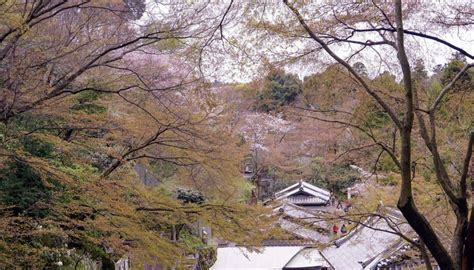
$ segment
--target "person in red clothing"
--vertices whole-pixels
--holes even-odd
[[[334,234],[337,234],[339,230],[339,226],[338,228],[337,224],[334,224],[332,228]]]

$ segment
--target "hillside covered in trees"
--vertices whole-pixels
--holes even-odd
[[[5,1],[0,4],[0,268],[51,269],[114,269],[124,258],[137,269],[149,266],[179,269],[209,269],[216,260],[216,247],[223,242],[252,249],[271,239],[296,240],[274,223],[277,218],[266,204],[275,198],[275,193],[301,180],[331,192],[331,198],[344,201],[351,189],[358,193],[345,214],[320,219],[360,221],[383,205],[397,209],[421,241],[413,242],[430,270],[430,257],[442,269],[472,269],[474,256],[473,166],[474,122],[474,77],[472,43],[474,6],[467,1],[434,3],[428,2],[307,2],[303,1],[261,2],[169,2],[133,0],[95,1]]]

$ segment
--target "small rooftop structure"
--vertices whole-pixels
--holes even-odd
[[[330,192],[324,189],[315,186],[301,180],[299,182],[292,185],[276,193],[275,194],[275,200],[282,200],[284,199],[293,204],[301,206],[315,206],[324,205],[328,204],[331,196]]]

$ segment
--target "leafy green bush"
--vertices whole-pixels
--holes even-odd
[[[102,106],[90,103],[83,103],[79,104],[76,104],[71,107],[72,110],[78,111],[82,111],[86,113],[87,114],[94,114],[103,113],[107,111],[107,108]]]
[[[184,202],[185,203],[193,203],[200,204],[204,202],[205,201],[205,197],[204,196],[201,192],[193,190],[187,189],[183,189],[179,188],[178,190],[177,188],[177,199]]]
[[[64,247],[67,242],[67,238],[61,235],[58,235],[56,232],[52,231],[45,231],[42,233],[33,235],[31,239],[30,240],[32,245],[40,246],[44,246],[52,248],[60,248]]]
[[[77,99],[77,103],[72,106],[71,109],[77,111],[82,111],[88,114],[104,113],[107,109],[106,107],[95,104],[93,102],[98,100],[100,98],[101,94],[101,93],[94,91],[86,91],[79,94],[78,95]]]
[[[5,167],[0,170],[0,202],[5,205],[14,207],[17,214],[22,213],[32,216],[44,217],[49,213],[49,209],[35,206],[38,202],[48,202],[51,197],[51,190],[45,186],[40,176],[28,165],[19,161],[8,161]]]
[[[192,248],[192,249],[200,247],[202,247],[204,244],[199,237],[193,235],[186,229],[184,229],[180,232],[179,237],[179,242],[183,243],[187,248]]]
[[[53,144],[34,137],[32,137],[26,136],[28,137],[24,137],[21,141],[22,141],[23,149],[32,155],[37,157],[46,158],[50,158],[54,157],[54,146]]]
[[[69,175],[74,179],[80,181],[86,181],[91,178],[89,177],[93,174],[98,172],[98,169],[92,165],[88,164],[82,163],[63,162],[62,159],[57,159],[49,162],[59,170]],[[67,158],[63,159],[67,160]]]
[[[454,54],[450,62],[445,65],[443,70],[441,76],[440,80],[442,85],[445,86],[451,82],[454,78],[462,69],[467,63],[465,57],[459,54]],[[454,91],[462,91],[472,89],[472,74],[469,72],[464,72],[460,77],[454,84],[452,87]]]
[[[360,112],[363,120],[362,126],[369,129],[372,128],[380,129],[389,124],[391,120],[390,119],[389,115],[384,111],[378,108],[374,103],[370,102],[369,104],[365,104],[363,109],[363,112]]]
[[[40,129],[41,127],[50,126],[48,127],[56,126],[62,121],[58,118],[52,117],[53,116],[39,115],[33,113],[27,112],[26,113],[20,114],[13,117],[11,119],[8,126],[10,133],[16,131],[31,131],[36,129]]]
[[[77,95],[77,101],[81,104],[91,102],[98,100],[101,95],[99,92],[93,91],[85,91]]]

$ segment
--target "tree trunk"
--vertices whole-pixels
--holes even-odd
[[[465,243],[464,251],[462,261],[462,270],[470,270],[474,268],[473,260],[474,258],[474,211],[471,210],[471,212],[469,222],[467,228]],[[474,209],[474,204],[473,202],[472,209]]]
[[[262,191],[261,180],[261,176],[257,176],[257,204],[260,199],[261,201],[262,194],[261,196]]]
[[[456,214],[457,220],[452,242],[451,245],[451,255],[453,262],[457,269],[462,269],[462,260],[464,248],[465,239],[467,228],[468,223],[467,216],[467,204],[462,208],[462,204]]]
[[[451,258],[428,221],[418,210],[413,199],[411,171],[412,166],[411,161],[411,134],[413,125],[414,111],[414,99],[410,65],[406,53],[404,45],[404,36],[402,7],[401,0],[396,0],[394,6],[396,18],[396,35],[397,55],[403,75],[403,82],[405,94],[405,105],[404,118],[400,130],[401,147],[400,148],[400,159],[401,175],[402,181],[400,195],[398,203],[398,207],[410,225],[420,237],[443,270],[448,270],[455,269],[453,262]]]
[[[411,196],[404,200],[399,200],[398,207],[410,225],[420,237],[424,242],[431,253],[437,262],[441,269],[446,270],[456,269],[451,258],[449,254],[440,241],[435,233],[433,229],[424,216],[421,215],[416,208],[416,207]]]
[[[75,128],[68,128],[65,133],[64,136],[63,140],[64,139],[66,141],[70,141],[75,130],[73,129]]]
[[[426,270],[431,270],[433,269],[431,263],[429,254],[423,241],[421,239],[420,241],[420,245],[419,249],[426,267]]]
[[[176,226],[174,225],[172,225],[172,229],[171,227],[172,231],[171,240],[172,242],[176,242],[177,240],[177,235]]]
[[[401,170],[402,182],[401,191],[398,203],[398,207],[412,228],[415,230],[438,263],[442,270],[455,269],[449,254],[440,241],[430,224],[422,214],[417,209],[412,196],[411,177],[411,148],[410,144],[411,132],[410,128],[403,128],[401,132]]]
[[[464,240],[464,248],[462,262],[462,270],[470,270],[474,268],[474,262],[473,264],[474,256],[474,200],[472,202],[470,215],[466,231],[466,237]],[[470,196],[472,201],[473,200],[474,190],[474,159],[470,159],[470,164],[471,192]]]

